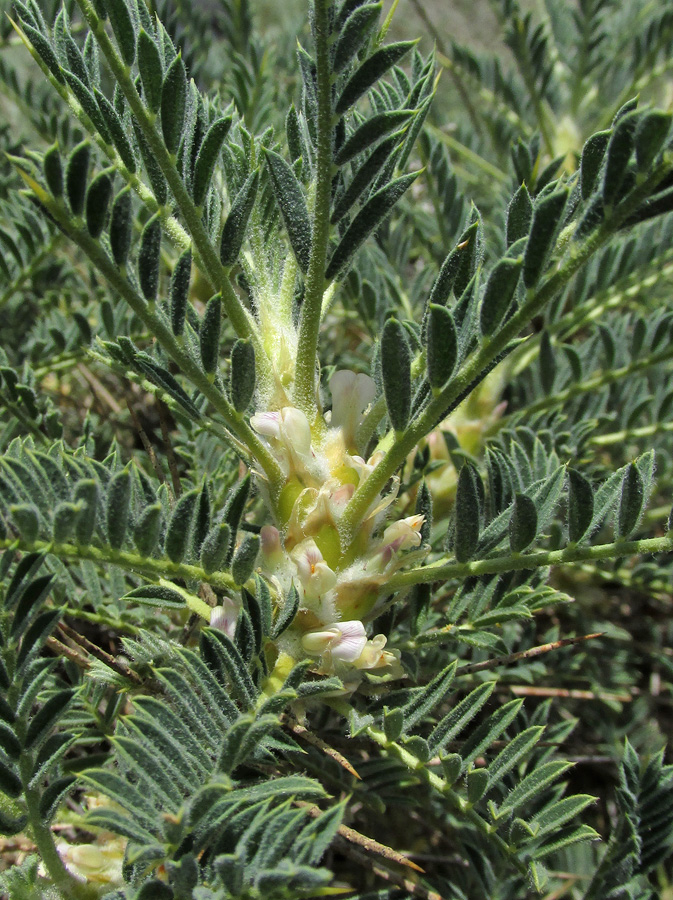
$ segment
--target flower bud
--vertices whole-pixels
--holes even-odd
[[[228,637],[233,639],[239,612],[238,604],[233,600],[225,596],[222,600],[222,605],[213,607],[210,614],[210,627],[223,631]]]

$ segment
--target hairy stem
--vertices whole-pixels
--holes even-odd
[[[230,573],[222,571],[207,573],[200,566],[183,563],[175,563],[166,558],[158,559],[143,556],[138,552],[70,543],[57,543],[43,540],[29,541],[8,537],[0,541],[0,550],[18,550],[24,552],[49,553],[61,559],[78,562],[86,560],[102,565],[117,566],[129,572],[146,576],[156,579],[181,579],[186,581],[193,580],[206,583],[214,587],[232,590],[239,590]]]
[[[673,548],[673,532],[662,537],[628,541],[624,540],[593,546],[569,546],[564,549],[551,551],[543,550],[517,554],[517,553],[463,563],[436,564],[393,575],[386,584],[386,591],[394,591],[416,584],[467,578],[473,576],[500,574],[514,571],[560,565],[584,561],[595,561],[637,555],[670,552]]]
[[[581,243],[571,244],[565,260],[536,290],[531,290],[519,309],[506,323],[494,337],[482,344],[462,368],[433,399],[424,410],[392,444],[381,461],[365,481],[359,486],[345,510],[341,525],[344,544],[350,544],[358,526],[376,497],[419,440],[431,431],[445,416],[452,405],[498,357],[553,297],[559,293],[587,260],[612,237],[619,227],[643,201],[670,170],[672,161],[666,159],[650,177],[621,204],[608,219]]]
[[[134,85],[129,67],[124,63],[108,36],[104,25],[89,0],[76,0],[87,21],[134,116],[174,196],[192,239],[204,265],[209,279],[215,288],[221,292],[225,309],[236,332],[241,337],[250,338],[255,346],[259,367],[268,366],[268,359],[262,345],[256,324],[251,314],[247,311],[234,291],[224,268],[203,224],[201,211],[193,202],[176,167],[175,162],[165,145],[156,125],[156,118],[145,107]]]
[[[98,242],[93,239],[86,230],[74,224],[61,203],[53,201],[34,181],[22,174],[24,178],[43,204],[71,238],[86,254],[111,285],[136,313],[179,369],[208,399],[216,410],[223,418],[231,430],[246,446],[265,472],[274,493],[282,478],[278,464],[243,417],[234,409],[224,395],[183,348],[165,321],[136,291],[130,282],[111,260]]]
[[[21,779],[23,784],[27,815],[33,838],[43,864],[53,884],[66,900],[90,900],[99,895],[92,888],[75,879],[65,866],[57,850],[51,830],[45,822],[39,810],[39,791],[28,786],[31,778],[33,761],[31,754],[23,753],[19,763]]]
[[[310,256],[303,303],[301,311],[295,376],[294,399],[296,405],[306,413],[310,420],[314,420],[317,410],[316,383],[316,367],[318,339],[325,279],[326,260],[329,238],[329,227],[332,149],[332,108],[328,42],[329,32],[328,10],[331,0],[314,0],[317,79],[317,135],[315,189]]]

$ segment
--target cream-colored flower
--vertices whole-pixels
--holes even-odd
[[[364,374],[357,374],[349,370],[339,370],[332,375],[329,382],[333,403],[330,423],[332,428],[342,428],[344,442],[347,447],[354,445],[356,433],[362,419],[363,413],[376,397],[376,385],[372,378]]]
[[[349,620],[335,623],[307,633],[302,638],[302,647],[307,652],[321,657],[323,671],[343,670],[350,666],[360,670],[370,670],[391,666],[399,668],[399,651],[384,651],[387,640],[385,636],[380,634],[368,640],[366,636],[365,625],[359,620]]]
[[[311,447],[311,431],[307,417],[302,411],[293,407],[285,407],[279,411],[271,411],[254,414],[249,423],[258,433],[267,438],[279,461],[284,464],[288,475],[295,471],[302,473],[310,467],[313,459]]]
[[[102,844],[89,843],[71,845],[64,841],[57,842],[57,850],[69,872],[79,881],[86,884],[94,883],[98,884],[123,885],[122,868],[126,843],[126,839],[113,838]]]
[[[353,664],[361,655],[367,643],[367,639],[364,624],[358,620],[338,622],[322,629],[306,633],[302,638],[302,646],[306,652],[323,657],[323,660],[330,664],[339,663]]]
[[[337,582],[337,577],[324,560],[321,552],[313,539],[308,538],[295,547],[292,553],[297,568],[297,572],[303,591],[306,600],[316,600],[333,589]]]
[[[259,434],[276,440],[280,439],[281,431],[280,432],[281,416],[279,411],[265,412],[257,413],[251,417],[250,422],[252,426]]]
[[[356,668],[361,669],[373,669],[399,664],[399,652],[394,652],[383,650],[388,640],[380,633],[367,642],[360,655],[353,663]]]
[[[389,548],[392,552],[420,546],[421,542],[420,530],[424,521],[424,515],[415,515],[399,520],[393,523],[386,528],[383,535],[383,548]]]

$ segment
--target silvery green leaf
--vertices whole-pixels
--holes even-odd
[[[274,191],[293,250],[301,269],[306,273],[308,269],[311,246],[311,223],[303,190],[292,169],[284,159],[274,151],[265,148],[265,156]]]
[[[169,154],[176,154],[183,134],[183,128],[185,116],[187,91],[187,80],[185,68],[182,58],[179,54],[170,65],[163,80],[161,98],[161,124],[164,141]]]
[[[387,45],[377,50],[362,63],[350,77],[341,92],[336,104],[335,110],[336,114],[343,114],[364,94],[371,88],[386,71],[401,60],[417,42],[413,41],[404,41]]]
[[[83,141],[73,150],[68,159],[66,170],[66,191],[71,211],[75,216],[79,216],[83,212],[86,193],[86,189],[91,151],[89,141]]]

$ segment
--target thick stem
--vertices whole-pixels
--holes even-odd
[[[331,0],[314,0],[317,79],[317,135],[315,189],[310,257],[300,321],[295,375],[294,400],[297,406],[305,412],[311,422],[315,418],[317,410],[316,365],[318,339],[325,279],[326,258],[328,249],[332,158],[332,109],[328,38],[329,34],[329,19],[328,12]]]
[[[570,546],[560,550],[551,551],[541,550],[528,553],[512,554],[469,562],[427,566],[393,575],[386,584],[386,591],[395,591],[415,584],[428,583],[486,575],[501,574],[514,571],[567,564],[584,561],[594,561],[638,555],[670,552],[673,548],[673,532],[663,537],[629,541],[622,540],[595,546]]]

